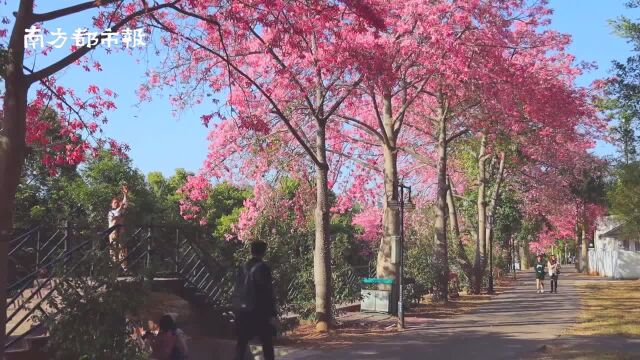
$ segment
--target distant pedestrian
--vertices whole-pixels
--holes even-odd
[[[547,268],[550,276],[550,280],[551,288],[550,292],[553,293],[557,293],[558,279],[558,278],[560,271],[561,266],[559,262],[557,260],[555,255],[552,255],[549,260],[547,264]]]
[[[263,261],[268,245],[262,241],[256,241],[250,244],[252,257],[238,272],[233,297],[233,305],[236,322],[237,339],[235,360],[243,360],[250,340],[254,337],[258,337],[262,344],[264,360],[274,360],[273,338],[276,330],[276,319],[277,315],[273,291],[271,271],[268,265]]]
[[[535,261],[534,267],[536,278],[536,288],[538,293],[544,293],[544,288],[545,268],[545,264],[543,260],[543,256],[542,254],[538,254],[536,258],[536,263]]]

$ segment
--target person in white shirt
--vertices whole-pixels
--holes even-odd
[[[111,209],[108,213],[108,224],[110,229],[115,226],[120,225],[112,229],[109,238],[110,251],[113,261],[120,264],[125,271],[127,271],[127,265],[125,261],[127,254],[126,244],[124,242],[124,217],[128,204],[127,198],[128,190],[126,186],[122,186],[122,191],[123,197],[121,202],[116,196],[111,200]]]
[[[561,266],[558,262],[556,256],[552,255],[547,264],[547,268],[551,279],[551,293],[557,293],[558,282],[558,278],[560,271]]]

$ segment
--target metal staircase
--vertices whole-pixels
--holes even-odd
[[[214,272],[207,263],[204,255],[202,251],[185,239],[179,243],[179,256],[176,263],[178,275],[186,281],[185,289],[195,292],[195,296],[202,297],[202,302],[219,309],[228,309],[228,298],[231,288],[233,272],[221,268]]]
[[[8,288],[8,297],[6,301],[7,321],[6,326],[7,342],[4,346],[5,351],[23,348],[35,338],[46,337],[46,328],[42,320],[55,321],[57,310],[50,305],[56,303],[48,300],[57,295],[58,288],[72,272],[81,269],[88,272],[82,275],[91,280],[95,256],[108,256],[112,247],[108,240],[110,234],[117,229],[118,225],[100,232],[74,229],[67,223],[63,229],[48,230],[38,227],[30,229],[15,237],[10,243],[10,259],[19,266],[19,270]],[[181,280],[183,285],[182,295],[191,302],[222,310],[227,299],[229,274],[222,267],[213,272],[208,264],[202,251],[192,244],[185,232],[180,233],[180,229],[158,226],[146,225],[135,228],[131,234],[123,238],[129,253],[124,259],[113,263],[115,271],[119,271],[123,279],[133,276],[144,276],[152,280],[157,277]],[[126,262],[126,272],[121,268]]]

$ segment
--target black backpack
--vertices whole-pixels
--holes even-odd
[[[256,305],[255,292],[255,284],[254,273],[258,267],[263,263],[259,262],[249,268],[247,264],[237,269],[236,279],[232,299],[232,304],[234,312],[237,313],[249,312],[254,310]]]

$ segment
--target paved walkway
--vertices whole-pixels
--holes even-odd
[[[533,273],[522,273],[516,286],[470,313],[450,319],[435,319],[427,321],[407,318],[408,329],[402,333],[378,338],[337,349],[301,350],[281,349],[282,359],[298,360],[305,359],[486,359],[494,360],[503,359],[518,359],[528,355],[557,338],[568,327],[575,322],[579,306],[579,294],[575,282],[587,277],[568,271],[561,276],[558,294],[536,294]]]

